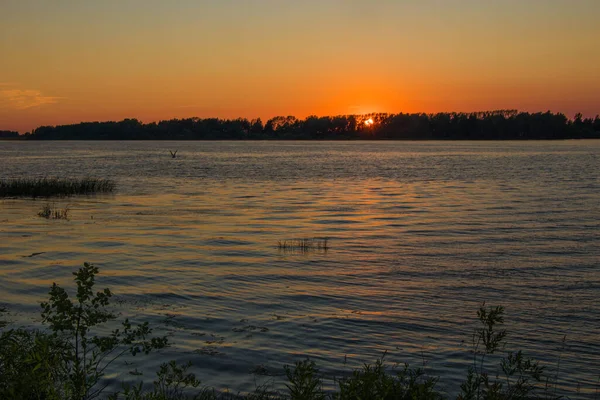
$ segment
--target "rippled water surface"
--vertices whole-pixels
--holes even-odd
[[[388,351],[386,360],[424,366],[430,375],[443,375],[437,387],[453,393],[471,361],[469,347],[477,309],[483,303],[505,306],[510,349],[522,348],[552,370],[560,360],[561,383],[570,387],[572,397],[594,396],[600,373],[600,141],[532,142],[0,142],[0,178],[33,177],[109,177],[118,183],[114,195],[54,200],[55,206],[71,208],[69,221],[47,221],[36,216],[46,200],[0,199],[0,304],[8,307],[13,324],[39,325],[39,306],[53,281],[70,287],[73,271],[86,260],[100,266],[99,286],[112,288],[119,312],[138,321],[149,321],[158,333],[169,335],[173,346],[164,352],[117,365],[113,381],[137,378],[127,373],[137,368],[149,382],[159,363],[167,360],[191,361],[203,383],[236,392],[251,390],[263,381],[279,385],[283,366],[310,355],[328,376],[337,376]],[[329,238],[328,251],[278,251],[277,241],[311,237]],[[178,148],[176,160],[168,153]]]

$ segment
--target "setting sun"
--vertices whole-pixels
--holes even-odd
[[[365,119],[364,124],[367,126],[371,126],[375,123],[374,122],[372,118],[370,118],[366,120]]]

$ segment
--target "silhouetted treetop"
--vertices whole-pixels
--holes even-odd
[[[1,130],[0,131],[0,139],[7,138],[17,138],[19,137],[19,133],[15,131]]]
[[[437,113],[433,114],[415,113],[411,114],[403,113],[396,114],[376,113],[363,115],[311,116],[301,119],[291,116],[278,116],[270,119],[264,123],[260,118],[251,120],[240,118],[236,119],[200,118],[174,119],[144,124],[136,119],[127,119],[117,122],[89,122],[59,126],[41,126],[24,137],[28,139],[51,140],[308,140],[312,139],[325,140],[510,140],[600,138],[600,117],[585,118],[579,113],[571,120],[563,114],[550,112],[528,113],[515,110],[497,110],[493,111],[466,113]]]

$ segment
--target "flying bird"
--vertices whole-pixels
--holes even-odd
[[[175,152],[173,152],[169,150],[170,154],[171,154],[172,158],[176,158],[176,155],[178,150],[175,150]]]

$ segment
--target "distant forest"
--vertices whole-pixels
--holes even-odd
[[[0,139],[5,138],[17,138],[19,137],[19,133],[15,131],[0,130]]]
[[[584,118],[578,113],[572,120],[560,113],[528,113],[511,110],[472,113],[400,114],[377,113],[365,115],[344,115],[329,117],[310,116],[304,119],[298,119],[292,116],[271,118],[265,124],[259,119],[250,120],[240,118],[236,119],[200,118],[174,119],[144,124],[135,119],[128,119],[118,122],[90,122],[59,126],[42,126],[20,137],[24,139],[43,140],[312,140],[511,140],[600,138],[600,117]]]

